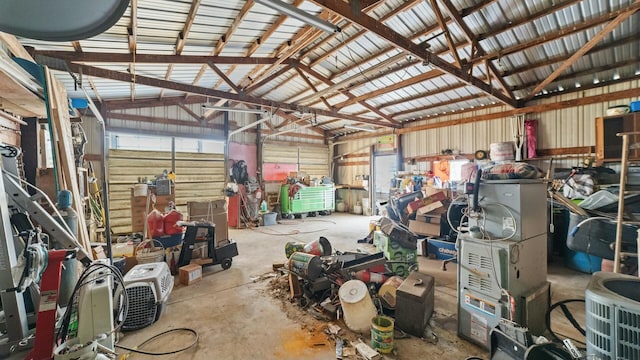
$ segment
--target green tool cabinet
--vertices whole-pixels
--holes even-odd
[[[289,197],[289,183],[281,186],[280,195],[280,201],[282,217],[292,217],[296,214],[303,214],[314,213],[320,211],[326,211],[330,212],[334,210],[335,204],[335,189],[334,185],[326,185],[302,187],[297,191],[293,197]]]

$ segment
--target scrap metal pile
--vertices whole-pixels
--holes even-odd
[[[307,309],[318,319],[329,320],[341,319],[352,332],[372,334],[372,348],[382,353],[389,353],[393,348],[393,338],[394,316],[396,327],[422,338],[433,309],[433,277],[418,273],[416,236],[400,224],[383,217],[378,223],[374,224],[368,239],[373,241],[376,250],[370,253],[334,251],[328,239],[323,237],[309,243],[289,242],[285,247],[287,262],[273,267],[282,269],[288,276],[290,300]],[[408,294],[405,299],[416,299],[405,301],[404,306],[399,306],[401,293]],[[414,300],[421,305],[409,304]]]

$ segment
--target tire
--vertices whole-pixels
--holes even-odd
[[[232,259],[230,258],[226,258],[222,260],[221,265],[222,269],[225,270],[229,269],[232,265]]]

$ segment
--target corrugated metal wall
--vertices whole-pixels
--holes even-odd
[[[263,163],[277,163],[298,164],[298,172],[304,172],[312,178],[320,178],[324,176],[331,176],[330,171],[329,149],[327,145],[302,146],[297,144],[281,143],[265,143],[263,146]]]
[[[444,149],[457,150],[461,153],[470,154],[479,149],[488,149],[490,143],[514,140],[512,118],[504,118],[414,132],[402,135],[403,154],[404,158],[437,155]],[[526,119],[539,119],[537,148],[546,149],[585,146],[595,146],[595,118],[604,115],[608,107],[615,105],[628,104],[635,99],[630,98],[537,113],[526,114]],[[633,88],[640,87],[640,79],[630,82],[602,87],[569,94],[562,94],[532,103],[527,105],[549,104]],[[450,120],[467,119],[491,113],[509,110],[505,105],[489,108],[482,108],[462,114],[446,115],[437,118],[408,125],[409,127]],[[368,174],[369,166],[338,166],[338,183],[350,183],[357,175]],[[336,154],[355,152],[364,145],[373,143],[375,139],[363,139],[339,145]],[[579,165],[588,155],[554,159],[553,167],[567,167]],[[427,162],[419,162],[414,166],[404,166],[408,170],[427,170],[429,166]],[[549,159],[542,159],[532,162],[546,171],[549,166]]]
[[[116,233],[125,233],[131,231],[131,190],[139,177],[146,177],[152,179],[166,169],[171,171],[172,159],[171,152],[118,150],[110,150],[108,163],[109,167],[109,194],[112,231]],[[188,201],[204,201],[220,199],[224,198],[223,192],[224,184],[224,154],[182,153],[175,153],[176,180],[175,191],[176,207],[187,216],[186,205]]]
[[[336,183],[341,184],[350,184],[354,182],[357,175],[368,175],[370,172],[370,149],[376,142],[376,138],[369,138],[351,141],[345,144],[334,145],[334,163],[336,164],[337,176]],[[360,156],[357,154],[363,154]]]

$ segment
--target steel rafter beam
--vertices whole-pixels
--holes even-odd
[[[191,85],[138,75],[135,80],[138,84],[155,87],[168,89],[218,98],[244,103],[282,109],[284,111],[294,111],[314,113],[320,116],[336,117],[346,120],[363,122],[385,127],[400,127],[383,122],[369,119],[349,114],[340,113],[336,111],[330,111],[322,109],[307,107],[247,95],[242,93],[237,94]],[[48,63],[43,61],[41,64],[46,65],[53,69],[67,72],[70,71],[90,76],[105,78],[130,83],[133,81],[131,74],[90,66],[72,63],[60,64],[59,60]]]
[[[304,80],[313,92],[317,92],[318,91],[316,87],[311,81],[303,72],[300,68],[301,67],[297,67],[295,68],[300,77]],[[321,96],[320,99],[327,108],[327,109],[331,110],[333,109],[331,105],[329,104],[325,98]]]
[[[588,69],[577,72],[559,76],[554,80],[558,81],[575,80],[576,78],[587,75],[590,75],[609,70],[623,67],[640,63],[640,56],[636,56],[627,60],[611,63],[601,66],[588,68]],[[528,88],[532,88],[539,84],[539,81],[535,81],[512,87],[512,91],[517,91],[524,90]],[[584,89],[585,85],[580,88]]]
[[[183,29],[178,35],[175,46],[175,55],[181,55],[185,45],[196,16],[198,10],[201,2],[201,0],[192,0],[189,12],[187,15]],[[174,67],[174,63],[170,63],[168,67],[165,76],[165,80],[169,80],[173,71]],[[159,97],[161,99],[164,95],[164,89],[161,89]]]
[[[94,93],[99,103],[103,103],[103,101],[102,99],[92,78],[88,78],[88,81],[92,90]]]
[[[390,123],[396,125],[401,126],[401,123],[395,120],[391,117],[380,110],[374,107],[366,102],[362,99],[358,99],[356,102],[377,115],[386,120]],[[332,81],[322,75],[311,68],[302,64],[298,64],[297,67],[303,70],[310,75],[320,80],[330,87],[335,85]],[[356,99],[356,96],[351,93],[347,90],[341,90],[339,91],[350,99]],[[336,107],[331,107],[332,109],[336,109]],[[316,92],[318,90],[313,90]]]
[[[232,88],[235,93],[240,93],[241,89],[228,78],[224,72],[217,67],[214,63],[210,62],[208,62],[209,67],[226,83]]]
[[[324,34],[325,32],[319,29],[307,25],[298,33],[294,37],[290,42],[288,42],[279,49],[276,56],[280,58],[280,61],[277,61],[266,69],[257,69],[249,74],[243,85],[248,86],[271,73],[279,65],[286,60],[298,54],[300,50]],[[332,23],[337,22],[337,17],[329,17],[329,12],[325,10],[319,15],[320,19],[327,15],[327,21]]]
[[[525,100],[529,100],[532,98],[546,86],[552,82],[563,72],[572,65],[619,25],[621,23],[627,19],[637,11],[640,4],[640,0],[636,0],[628,9],[628,11],[622,13],[610,22],[577,51],[558,67],[529,93]]]
[[[244,19],[244,18],[254,4],[254,0],[247,0],[230,26],[227,30],[225,34],[219,39],[214,49],[213,48],[209,55],[215,56],[219,55],[239,25]],[[205,63],[200,69],[193,81],[192,84],[195,85],[198,83],[204,74],[208,66]]]
[[[430,64],[475,87],[485,93],[510,106],[517,107],[516,101],[498,92],[490,85],[466,73],[438,56],[406,38],[383,24],[365,14],[358,12],[354,12],[347,3],[339,0],[314,0],[314,2],[368,29],[372,32],[393,44],[414,55],[421,59],[426,63]]]
[[[263,33],[261,37],[254,41],[245,54],[246,57],[250,57],[258,50],[262,43],[268,39],[280,26],[288,17],[285,15],[280,15],[276,21]],[[225,74],[229,77],[237,67],[237,65],[232,65]],[[302,0],[294,0],[292,5],[297,7],[304,1]],[[222,82],[222,78],[211,88],[216,89],[220,86]],[[214,105],[218,106],[222,106],[225,102],[221,100]],[[257,65],[256,68],[260,69],[263,65]],[[254,71],[258,71],[255,68]]]
[[[612,19],[621,13],[621,11],[617,11],[613,13],[608,13],[596,18],[579,24],[570,28],[563,29],[554,34],[550,34],[540,38],[534,39],[525,43],[520,43],[493,53],[483,55],[473,59],[471,64],[481,63],[489,59],[491,60],[514,53],[519,52],[531,47],[537,46],[592,28]],[[367,76],[369,80],[373,80],[394,71],[392,71]],[[369,57],[364,61],[369,61],[374,58],[380,56],[391,49],[386,49]],[[545,14],[550,13],[546,10],[531,15],[534,18],[538,18]],[[575,2],[575,0],[565,1],[557,6],[561,8],[568,6],[570,2]],[[394,70],[399,72],[415,63],[410,63],[404,66],[398,67]],[[501,29],[492,33],[488,36],[493,36],[505,30]],[[343,72],[332,75],[332,77],[340,76]],[[459,44],[456,46],[461,46],[466,44]],[[333,96],[326,96],[329,99]],[[445,50],[439,54],[445,53]]]
[[[361,36],[366,33],[367,29],[361,29],[353,35],[346,39],[345,39],[325,53],[312,61],[308,66],[312,68],[319,63],[323,61],[344,46],[348,46],[349,43],[356,40]],[[383,22],[402,12],[406,11],[418,4],[421,0],[408,0],[381,17],[379,21]],[[338,34],[330,34],[321,41],[317,43],[303,53],[297,58],[302,59],[308,56],[319,47],[326,44]],[[278,85],[278,87],[284,86],[288,82],[292,80],[295,76],[290,76]],[[350,22],[343,26],[340,36],[344,36],[344,30],[345,30],[354,24]],[[375,9],[375,6],[364,7],[363,12],[367,13]],[[374,4],[376,6],[383,4],[382,2]]]
[[[456,48],[456,45],[450,34],[447,24],[437,3],[437,0],[430,0],[431,7],[434,12],[436,16],[437,21],[440,27],[444,33],[449,49],[453,56],[458,66],[458,67],[462,67],[462,63]]]
[[[628,7],[612,12],[606,13],[598,17],[564,28],[558,30],[553,33],[522,43],[517,44],[508,48],[498,50],[473,59],[474,62],[479,62],[488,59],[492,60],[528,49],[537,46],[587,30],[614,19],[620,15],[629,11],[638,11],[640,8],[640,4],[634,3]]]
[[[43,51],[37,50],[33,53],[37,56],[41,55],[76,62],[90,63],[94,62],[101,63],[131,63],[135,61],[136,63],[163,64],[204,64],[205,66],[210,62],[219,65],[253,65],[264,64],[268,65],[273,64],[280,59],[273,57],[248,57],[226,56],[177,55],[145,54],[137,53],[134,58],[133,54],[121,53],[84,52],[80,53],[72,51]]]
[[[336,46],[332,47],[330,51],[328,51],[312,61],[308,66],[313,67],[323,61],[344,46],[348,46],[349,43],[354,41],[367,32],[367,29],[361,29],[348,38],[342,41]],[[384,22],[400,13],[408,10],[417,5],[422,0],[408,0],[386,14],[379,19],[380,22]],[[344,32],[348,27],[343,25],[341,33],[335,33],[328,36],[321,42],[315,45],[303,53],[300,58],[304,58],[321,46],[330,40],[338,36],[344,36]],[[375,8],[365,7],[362,13],[368,13]],[[353,23],[349,23],[348,25],[353,25]]]
[[[450,0],[441,0],[445,6],[451,17],[460,28],[467,39],[476,49],[480,53],[484,54],[485,52],[478,40]],[[500,74],[499,72],[491,61],[487,61],[485,65],[486,65],[487,76],[490,76],[490,73],[493,73],[497,81],[511,99],[515,98],[508,85]],[[469,68],[467,72],[471,72],[471,68]],[[437,0],[430,0],[435,3]]]
[[[440,28],[437,23],[430,26],[409,37],[409,40],[413,41],[422,37],[433,33]],[[485,7],[498,0],[488,0],[480,3],[469,8],[463,9],[462,12],[464,13],[463,17],[468,15]],[[391,47],[385,48],[364,59],[361,63],[365,63],[377,58],[391,51],[396,49],[396,47],[392,46]],[[340,76],[352,70],[358,66],[357,62],[356,64],[351,65],[344,68],[330,77],[332,79]],[[449,24],[451,21],[451,19],[447,18],[445,23]],[[473,11],[469,10],[473,8]]]

